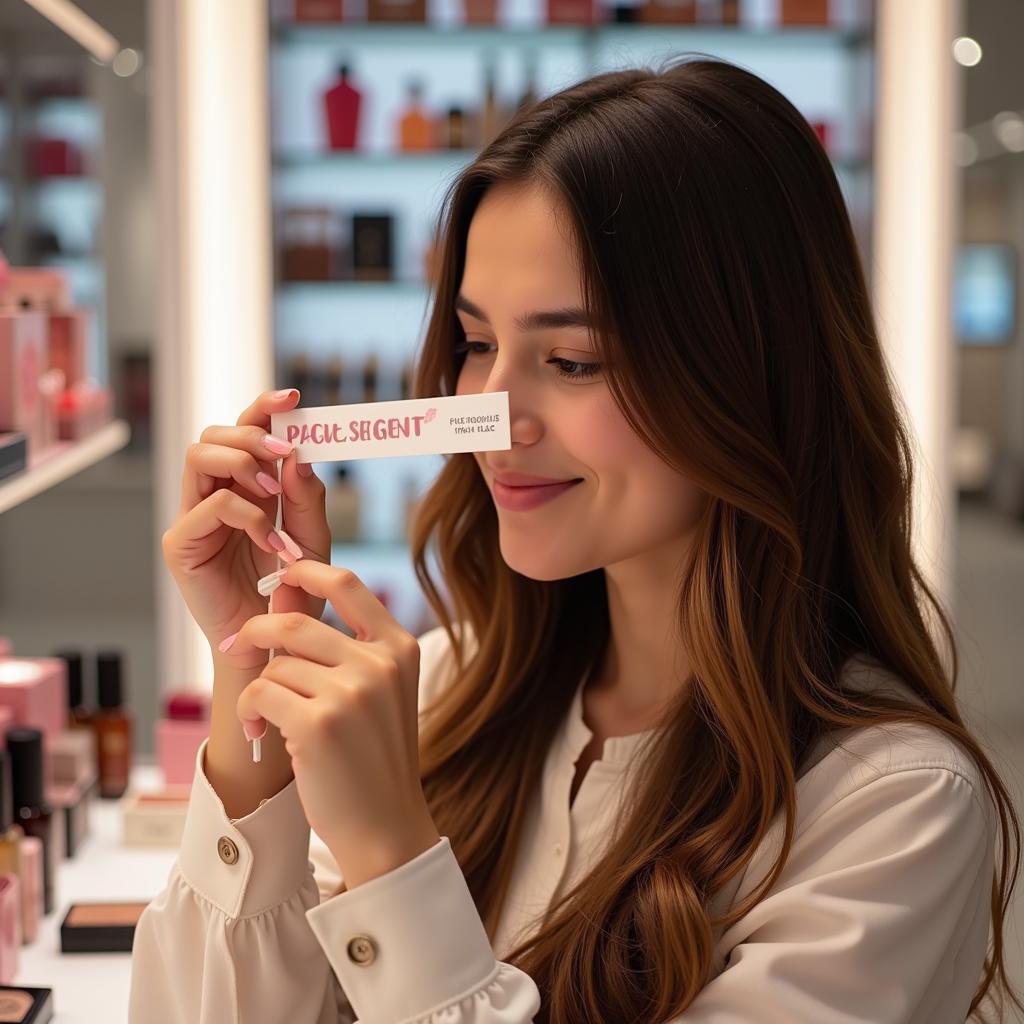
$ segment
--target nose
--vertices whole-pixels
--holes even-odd
[[[501,365],[499,370],[497,360],[492,367],[482,391],[486,394],[507,391],[508,395],[510,426],[510,438],[513,448],[536,443],[543,433],[541,420],[531,403],[530,388],[516,385],[507,363]]]

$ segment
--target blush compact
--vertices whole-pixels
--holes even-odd
[[[146,906],[146,902],[125,902],[121,903],[90,902],[71,905],[60,927],[61,953],[114,952],[131,952],[136,924]],[[5,1019],[0,1015],[0,1023]]]
[[[54,1005],[52,989],[2,985],[0,989],[0,1022],[14,1024],[47,1024],[53,1019]]]

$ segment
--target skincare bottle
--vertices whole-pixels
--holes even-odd
[[[326,494],[326,517],[333,541],[337,543],[358,541],[360,532],[360,491],[352,482],[349,466],[341,465],[335,468],[335,479]]]
[[[63,855],[63,831],[58,829],[59,819],[44,798],[43,767],[43,735],[41,730],[32,728],[14,728],[7,732],[7,746],[11,764],[13,803],[17,822],[26,834],[41,839],[43,846],[43,914],[51,913],[54,906],[54,892],[58,857]]]
[[[84,704],[83,681],[83,657],[81,651],[69,650],[55,652],[54,656],[63,659],[67,666],[68,706],[68,729],[92,729],[92,711]]]
[[[363,374],[363,393],[362,402],[367,403],[374,403],[378,401],[377,381],[378,377],[378,359],[375,354],[371,354],[367,359],[364,365]]]
[[[323,394],[321,404],[327,406],[333,406],[343,404],[341,399],[344,371],[344,366],[342,358],[335,356],[328,360],[325,366],[323,376]]]
[[[466,148],[467,144],[466,137],[464,112],[461,107],[452,105],[448,109],[445,124],[446,147],[450,150],[456,150]]]
[[[122,658],[118,651],[100,652],[96,657],[99,707],[93,723],[96,732],[100,797],[109,799],[121,797],[128,788],[133,749],[133,719],[123,706]]]

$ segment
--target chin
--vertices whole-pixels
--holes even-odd
[[[502,540],[500,546],[502,557],[507,566],[520,575],[539,582],[551,582],[571,578],[600,567],[600,563],[582,559],[562,551],[545,551],[539,548],[535,538],[533,543],[520,544],[519,542],[509,545]]]

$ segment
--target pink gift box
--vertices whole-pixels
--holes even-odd
[[[199,747],[210,731],[210,720],[187,720],[159,719],[155,727],[155,737],[158,762],[162,771],[165,785],[192,785],[195,773],[195,763]]]
[[[72,309],[69,279],[66,272],[58,268],[38,267],[15,267],[10,267],[4,291],[0,301],[19,309],[26,306],[33,310],[44,310],[50,312],[56,312]]]
[[[34,658],[15,658],[0,659],[0,705],[9,709],[13,715],[12,725],[39,728],[43,733],[45,746],[59,735],[66,725],[68,703],[67,664],[63,659],[42,657]]]
[[[44,405],[40,396],[40,379],[47,371],[46,336],[47,319],[44,313],[36,311],[11,311],[0,312],[0,430],[21,430],[28,435],[28,451],[30,459],[45,445]]]
[[[69,312],[51,313],[49,317],[48,356],[48,369],[60,369],[64,375],[64,389],[71,388],[85,378],[87,371],[87,334],[89,309],[77,309]]]

